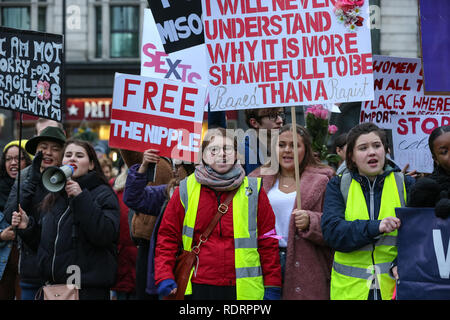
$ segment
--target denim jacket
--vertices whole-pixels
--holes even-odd
[[[0,240],[0,280],[2,277],[8,261],[12,246],[13,242],[12,240],[6,241]],[[4,216],[3,212],[0,212],[0,233],[9,226]]]

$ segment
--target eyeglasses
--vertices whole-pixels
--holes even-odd
[[[17,156],[13,157],[7,157],[5,158],[5,162],[12,162],[14,160],[15,162],[19,162],[19,157]],[[20,159],[21,161],[25,161],[25,157],[22,156]]]
[[[284,112],[278,112],[276,113],[270,113],[266,115],[260,116],[260,119],[267,117],[272,121],[276,121],[279,116],[284,122],[286,116]]]
[[[223,153],[227,155],[231,155],[234,151],[234,147],[230,145],[226,145],[222,147],[216,146],[207,147],[206,150],[206,151],[210,153],[214,156],[220,153],[221,150],[223,150]]]

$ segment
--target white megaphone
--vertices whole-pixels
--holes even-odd
[[[68,179],[73,175],[74,169],[71,165],[65,165],[58,167],[54,166],[46,168],[42,174],[42,181],[43,185],[48,191],[53,192],[58,192],[64,188]]]

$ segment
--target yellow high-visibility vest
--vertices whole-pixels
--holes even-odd
[[[335,300],[367,300],[370,289],[379,289],[383,300],[391,300],[395,286],[395,281],[389,274],[392,261],[397,257],[397,248],[396,244],[397,230],[387,234],[382,234],[380,238],[376,243],[367,245],[352,252],[335,252],[331,278],[331,286],[330,299]],[[405,207],[406,193],[403,174],[391,172],[385,179],[382,192],[378,221],[390,216],[395,217],[395,207]],[[370,218],[363,192],[360,184],[351,178],[350,173],[346,173],[341,177],[341,190],[346,201],[345,221],[361,220],[369,220]],[[350,183],[348,194],[344,193],[342,186]]]
[[[245,177],[243,182],[239,188],[232,201],[233,211],[233,228],[234,232],[236,283],[236,296],[238,300],[262,300],[264,293],[264,289],[262,271],[259,254],[257,248],[258,241],[257,226],[257,213],[259,193],[261,186],[261,179],[257,178]],[[182,241],[184,250],[188,251],[192,250],[192,246],[195,224],[200,196],[201,184],[196,181],[194,173],[180,182],[180,199],[185,211],[185,217],[183,223]],[[192,269],[188,285],[185,294],[192,294],[191,278],[193,273]]]

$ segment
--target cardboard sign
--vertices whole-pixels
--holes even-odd
[[[63,118],[62,93],[63,75],[63,35],[58,35],[0,27],[0,108],[55,120],[61,122]]]
[[[317,103],[361,101],[373,99],[372,57],[368,13],[368,1],[355,1],[362,6],[352,10],[356,24],[349,25],[342,21],[342,10],[334,10],[335,1],[323,0],[298,1],[288,0],[261,0],[257,1],[239,0],[202,0],[208,66],[210,103],[211,111],[217,111],[278,106],[307,105]]]
[[[399,280],[397,287],[397,300],[427,299],[436,300],[450,300],[450,218],[445,219],[437,218],[434,212],[434,208],[396,208],[396,215],[401,221],[401,226],[398,232],[397,242],[398,254],[397,260]]]
[[[115,77],[114,90],[111,118],[111,125],[109,145],[112,147],[142,152],[150,148],[159,150],[161,156],[188,161],[195,162],[200,145],[203,115],[203,107],[206,91],[204,87],[174,81],[116,73]]]
[[[203,30],[203,24],[201,18],[201,0],[178,0],[176,1],[162,0],[149,1],[149,5],[156,23],[157,30],[166,53],[171,53],[204,43]]]
[[[430,134],[436,127],[450,125],[450,115],[430,115],[426,116],[406,115],[394,115],[392,118],[394,129],[392,131],[394,154],[395,154],[395,162],[402,168],[409,163],[411,170],[417,170],[418,172],[429,173],[433,172],[433,159],[428,144],[428,139]]]
[[[421,60],[418,58],[405,58],[382,56],[375,55],[373,61],[375,98],[371,101],[363,101],[361,105],[360,122],[373,122],[381,128],[394,130],[396,128],[392,121],[392,116],[398,114],[411,114],[418,115],[427,114],[450,113],[450,97],[442,96],[424,96],[423,79]]]
[[[144,9],[144,18],[143,35],[141,53],[141,75],[150,77],[167,79],[185,82],[195,84],[207,84],[206,53],[204,44],[199,45],[176,51],[170,53],[166,52],[163,44],[159,35],[157,27],[152,12],[148,9]]]

